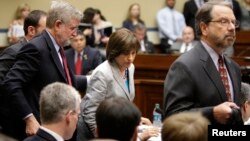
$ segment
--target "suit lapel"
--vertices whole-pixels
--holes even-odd
[[[239,101],[239,98],[236,90],[237,90],[239,89],[237,84],[237,80],[236,76],[237,77],[235,69],[233,67],[232,62],[229,58],[225,56],[225,63],[227,67],[228,72],[231,79],[232,84],[234,93],[234,101]]]
[[[37,133],[37,137],[38,136],[48,141],[57,141],[54,137],[45,131],[41,129],[39,129]]]
[[[87,74],[88,68],[88,64],[91,64],[87,62],[89,61],[88,57],[89,59],[88,52],[89,50],[87,46],[84,48],[84,52],[82,58],[83,56],[82,61],[82,72],[85,74]]]
[[[49,36],[46,30],[45,32],[44,30],[43,35],[44,36],[49,48],[50,48],[51,57],[54,58],[51,60],[53,60],[56,66],[60,73],[63,77],[65,81],[66,82],[67,82],[66,75],[64,71],[64,69],[59,58],[58,53],[55,48],[52,41]]]
[[[126,95],[129,100],[130,100],[129,92],[128,91],[125,85],[125,83],[123,79],[122,79],[120,75],[120,71],[115,62],[113,62],[112,64],[111,62],[111,67],[113,74],[115,80],[121,88],[122,88]]]
[[[227,101],[227,98],[225,93],[225,89],[220,77],[218,70],[217,70],[215,65],[212,59],[207,52],[201,43],[199,43],[198,47],[196,47],[198,50],[200,54],[200,59],[203,65],[203,67],[205,71],[217,89],[220,95],[222,100],[225,101]]]

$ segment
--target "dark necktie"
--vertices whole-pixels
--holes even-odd
[[[219,66],[219,70],[220,76],[222,80],[223,84],[225,88],[226,93],[228,100],[228,101],[232,101],[230,90],[229,81],[228,82],[228,77],[225,65],[224,66],[224,61],[222,56],[220,54],[219,57],[218,62]]]
[[[82,66],[82,62],[81,55],[82,54],[78,53],[77,58],[75,65],[75,70],[77,75],[81,75]]]
[[[185,47],[184,53],[188,51],[188,42],[187,44],[186,42]]]
[[[67,61],[67,60],[64,53],[64,50],[61,46],[59,50],[62,60],[64,69],[67,79],[68,84],[71,85],[72,85],[71,78],[69,72]]]

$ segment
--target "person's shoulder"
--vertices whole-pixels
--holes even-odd
[[[28,137],[23,140],[24,141],[37,141],[38,139],[36,135],[34,135],[29,137]]]
[[[74,53],[74,49],[70,46],[69,46],[65,48],[68,48],[66,49],[65,50],[65,55],[68,55],[72,53],[73,51]]]
[[[39,40],[44,39],[46,37],[50,38],[47,32],[48,31],[43,31],[42,33],[38,34],[32,38],[29,42],[30,44],[30,42],[34,42],[34,43],[38,41]]]
[[[124,24],[130,24],[132,22],[130,20],[126,19],[122,22],[124,26]]]
[[[96,72],[103,72],[104,74],[112,70],[110,69],[111,65],[107,60],[101,63],[101,64],[97,66],[93,72],[93,73]]]
[[[25,43],[19,42],[15,44],[14,44],[7,48],[5,49],[13,51],[14,54],[16,54],[23,46],[27,44],[28,43],[23,44]]]
[[[86,46],[85,50],[87,50],[87,52],[95,53],[100,51],[96,48],[90,47],[91,46]]]
[[[175,61],[175,62],[179,62],[184,64],[185,65],[197,64],[199,60],[201,54],[199,54],[198,48],[200,48],[200,46],[197,46],[195,47],[189,51],[185,53],[184,53],[178,57]]]
[[[179,11],[175,9],[174,8],[174,13],[180,16],[184,16],[182,15],[184,14]]]
[[[11,24],[12,25],[19,25],[20,21],[17,19],[16,19],[12,21]]]
[[[157,13],[157,15],[160,15],[165,14],[166,11],[167,13],[168,9],[169,8],[165,7],[160,9],[159,9]]]
[[[113,26],[113,24],[109,21],[104,21],[104,28],[107,27]]]

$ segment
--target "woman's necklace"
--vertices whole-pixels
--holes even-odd
[[[126,73],[128,72],[127,69],[127,67],[123,73],[122,71],[122,78],[125,79],[126,79],[128,74]]]

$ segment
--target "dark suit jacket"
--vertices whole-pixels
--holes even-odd
[[[155,53],[155,49],[153,43],[147,40],[144,40],[144,46],[146,50],[147,51],[143,52],[139,49],[138,53]]]
[[[57,141],[54,137],[47,132],[41,129],[39,129],[37,133],[34,135],[25,139],[24,141]]]
[[[12,67],[16,60],[16,56],[18,52],[21,48],[23,46],[28,43],[26,39],[24,39],[18,42],[19,43],[14,44],[9,47],[8,47],[4,50],[3,51],[0,55],[0,82],[2,82],[4,77],[6,74],[10,69]]]
[[[241,9],[241,8],[238,1],[234,0],[232,0],[233,10],[235,16],[238,21],[241,21],[242,16]]]
[[[3,83],[3,88],[5,89],[5,93],[11,97],[11,101],[9,101],[7,106],[10,110],[11,115],[8,116],[12,118],[6,119],[5,123],[7,124],[7,128],[12,128],[7,123],[19,122],[25,122],[21,119],[32,113],[33,113],[37,120],[40,121],[39,110],[39,102],[40,92],[43,87],[49,84],[57,81],[67,83],[65,73],[59,58],[58,53],[55,48],[53,44],[51,39],[46,30],[42,34],[34,38],[27,44],[21,49],[17,56],[17,60],[11,70],[7,73]],[[82,76],[76,77],[70,69],[69,70],[72,81],[72,85],[80,91],[85,91],[87,82],[86,77]],[[20,127],[21,131],[18,132],[23,132],[26,130],[22,127]],[[19,127],[15,127],[16,130]]]
[[[223,84],[221,80],[220,75],[216,68],[212,59],[203,46],[200,42],[193,49],[182,55],[173,63],[166,77],[164,84],[164,107],[165,116],[168,116],[178,112],[189,110],[194,111],[200,111],[209,119],[212,124],[217,123],[214,118],[212,108],[217,105],[227,101],[227,98]],[[225,63],[229,72],[230,77],[232,81],[233,88],[234,94],[234,102],[238,105],[240,104],[239,100],[239,96],[241,84],[241,74],[239,66],[232,60],[225,56]]]
[[[84,53],[82,59],[82,69],[81,74],[84,75],[89,74],[87,73],[95,69],[98,65],[102,63],[102,60],[100,52],[97,49],[86,46],[84,49]],[[69,65],[69,66],[73,71],[75,75],[75,52],[73,48],[71,48],[65,51],[65,52]]]
[[[198,8],[194,0],[188,0],[190,1],[186,1],[184,5],[183,14],[185,18],[186,24],[186,25],[191,26],[195,31],[195,17],[196,13],[198,10]]]
[[[4,50],[0,55],[0,84],[3,82],[4,77],[6,74],[11,68],[15,62],[16,60],[16,56],[18,52],[21,48],[23,46],[28,43],[26,39],[22,39],[24,40],[21,40],[17,43],[12,45]],[[9,100],[7,96],[3,91],[3,89],[0,85],[0,120],[0,126],[4,126],[5,123],[4,122],[5,119],[8,118],[7,113],[11,113],[10,112],[6,107]]]

